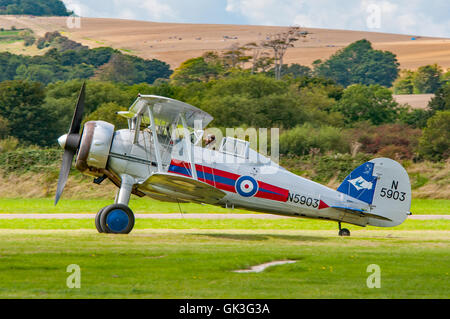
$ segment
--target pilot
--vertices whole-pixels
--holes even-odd
[[[215,135],[209,134],[206,139],[205,142],[205,147],[208,149],[214,150],[216,149],[215,147],[216,139]]]

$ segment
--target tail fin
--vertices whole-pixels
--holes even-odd
[[[393,160],[385,158],[379,158],[370,161],[362,165],[353,171],[344,181],[340,186],[337,191],[343,193],[367,203],[370,205],[370,214],[384,217],[390,220],[371,219],[370,224],[376,226],[387,227],[396,226],[402,223],[410,213],[411,203],[411,189],[409,177],[405,169],[397,162]]]

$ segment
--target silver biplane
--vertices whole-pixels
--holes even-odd
[[[341,227],[341,223],[365,226],[393,227],[402,224],[410,213],[411,199],[411,188],[408,175],[403,167],[395,161],[385,158],[374,159],[356,168],[343,182],[337,191],[291,173],[251,148],[249,142],[231,137],[224,137],[216,150],[202,147],[202,138],[205,127],[214,119],[209,114],[191,105],[165,97],[149,95],[139,95],[128,111],[117,113],[128,119],[129,128],[116,131],[114,125],[103,121],[89,121],[80,133],[85,97],[85,84],[83,84],[68,134],[62,136],[57,140],[64,150],[56,194],[55,206],[63,192],[74,157],[76,157],[75,167],[84,174],[93,177],[95,183],[99,184],[107,178],[119,188],[114,203],[101,209],[96,215],[95,224],[98,231],[102,233],[127,234],[133,229],[135,221],[134,214],[128,206],[131,194],[146,196],[162,201],[184,203],[189,202],[233,208],[241,208],[253,211],[296,217],[330,220],[338,222],[340,236],[350,236],[349,230]]]

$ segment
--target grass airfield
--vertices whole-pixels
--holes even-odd
[[[0,214],[5,213],[11,214],[18,213],[24,214],[29,213],[95,213],[102,208],[113,203],[113,199],[67,199],[63,198],[55,207],[53,198],[17,199],[4,199],[0,198]],[[166,203],[144,198],[138,198],[133,195],[129,205],[134,213],[180,213],[180,208],[182,213],[224,213],[252,213],[245,210],[232,210],[209,205],[186,204]],[[445,215],[450,215],[450,199],[413,199],[411,210],[414,215],[430,215],[434,214]]]
[[[353,236],[346,238],[337,237],[337,223],[292,218],[276,220],[234,219],[218,220],[194,219],[139,219],[132,233],[128,235],[97,234],[92,220],[78,219],[58,220],[54,219],[32,220],[20,219],[0,220],[0,298],[450,298],[449,274],[450,257],[450,220],[409,220],[399,227],[389,229],[349,226]],[[260,273],[237,273],[233,271],[276,260],[295,260],[296,263],[271,267]],[[68,289],[66,267],[74,263],[81,267],[81,289]],[[381,288],[369,289],[365,283],[369,275],[366,271],[369,264],[378,264],[381,269]],[[20,210],[17,203],[16,210],[10,209],[9,213]],[[29,200],[22,200],[24,207]]]

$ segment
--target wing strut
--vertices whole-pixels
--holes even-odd
[[[151,128],[153,139],[154,146],[157,163],[158,168],[158,172],[162,173],[162,161],[160,151],[160,147],[158,137],[156,130],[156,125],[154,117],[152,108],[149,106],[147,106],[149,115]]]
[[[196,167],[194,162],[194,158],[192,150],[192,145],[190,137],[190,133],[186,122],[185,114],[183,112],[180,116],[184,130],[184,137],[190,164],[191,164],[191,168],[192,178],[196,180],[199,178],[197,178]]]

